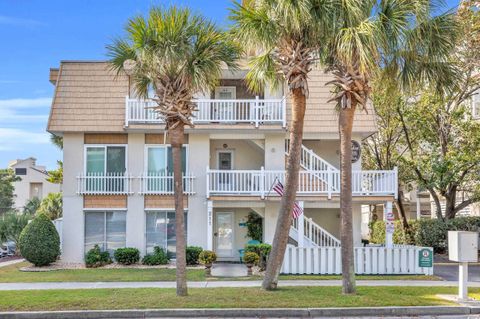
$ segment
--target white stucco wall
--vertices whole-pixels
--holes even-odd
[[[240,170],[251,170],[260,169],[264,164],[264,154],[262,150],[255,146],[244,140],[235,140],[213,139],[210,142],[210,167],[217,170],[218,166],[217,151],[233,151],[233,169]],[[227,147],[223,147],[225,143]]]
[[[74,134],[66,133],[64,136],[64,148],[63,152],[64,158],[64,173],[63,177],[64,181],[63,192],[63,236],[62,259],[66,262],[75,263],[79,263],[83,262],[84,252],[84,224],[83,197],[76,194],[77,182],[76,178],[77,174],[83,172],[84,164],[83,148],[84,138],[83,134]]]

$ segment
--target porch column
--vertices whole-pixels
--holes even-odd
[[[207,250],[213,251],[213,202],[209,200],[208,202],[207,200]]]
[[[393,240],[394,222],[394,218],[392,208],[392,203],[391,201],[384,203],[384,215],[385,227],[386,227],[385,231],[386,235],[386,239],[385,244],[387,248],[392,248],[393,246]]]
[[[298,247],[302,248],[306,246],[304,242],[305,234],[304,219],[305,217],[303,212],[297,219],[298,231],[298,237],[297,239]],[[298,204],[302,210],[303,211],[304,209],[304,201],[299,201]]]

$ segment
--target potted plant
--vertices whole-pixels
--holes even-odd
[[[243,258],[243,260],[247,267],[247,275],[250,276],[252,275],[252,267],[256,264],[258,263],[260,258],[258,254],[254,252],[246,252]]]
[[[199,262],[205,266],[205,272],[207,276],[210,276],[211,274],[211,270],[212,264],[216,261],[217,257],[215,252],[207,250],[205,250],[201,252],[199,256]]]

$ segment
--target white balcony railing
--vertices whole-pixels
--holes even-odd
[[[81,195],[120,195],[131,194],[131,177],[124,173],[88,173],[86,174],[80,174],[77,178],[77,193]]]
[[[284,184],[285,178],[285,171],[257,170],[211,170],[207,167],[207,198],[211,195],[242,195],[259,196],[263,198],[273,196],[278,196],[272,189],[277,180]],[[355,196],[377,196],[386,195],[397,196],[397,170],[389,171],[352,171],[352,194]],[[325,195],[329,198],[340,193],[340,171],[336,170],[328,170],[324,171],[299,171],[299,182],[296,194],[305,196],[312,195]]]
[[[167,174],[169,175],[161,174],[150,173],[147,175],[143,175],[140,177],[141,181],[141,189],[140,193],[146,195],[174,195],[174,179],[173,174]],[[191,195],[195,194],[194,183],[195,177],[191,175],[186,175],[188,176],[183,176],[183,186],[184,194]]]
[[[250,123],[256,127],[261,125],[274,124],[286,127],[286,102],[285,98],[279,99],[257,99],[239,99],[229,100],[207,99],[197,99],[193,101],[197,104],[197,109],[194,113],[194,123],[199,124],[222,123],[226,124],[245,123]],[[133,124],[163,123],[163,119],[159,117],[153,108],[157,105],[154,101],[148,100],[132,99],[127,96],[126,101],[125,119],[126,125]]]

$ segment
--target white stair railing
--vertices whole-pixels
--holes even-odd
[[[336,171],[337,169],[333,165],[329,163],[319,156],[312,150],[303,145],[302,145],[301,149],[300,164],[303,169],[313,171],[326,171],[331,170]],[[288,156],[290,148],[290,144],[289,140],[286,140],[286,154]]]
[[[323,228],[317,224],[310,218],[304,216],[303,221],[303,228],[304,242],[307,246],[316,247],[340,247],[340,240],[338,239]],[[290,233],[298,243],[298,236],[302,233],[299,229],[299,222],[303,219],[302,218],[294,219],[291,226],[292,230]]]

